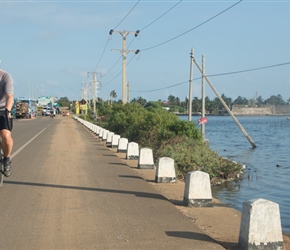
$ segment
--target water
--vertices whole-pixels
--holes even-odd
[[[280,208],[282,228],[284,232],[290,233],[290,210],[288,207],[290,204],[290,195],[289,191],[290,181],[290,120],[286,120],[284,116],[274,116],[236,117],[248,134],[252,139],[257,147],[254,149],[230,116],[208,116],[208,122],[205,127],[205,138],[209,140],[210,148],[215,151],[220,155],[241,163],[246,165],[243,178],[241,181],[227,183],[221,186],[213,187],[213,196],[232,207],[242,211],[243,202],[251,199],[262,198],[278,203]],[[199,117],[193,116],[191,120],[196,122]],[[179,117],[183,120],[187,120],[189,117]]]

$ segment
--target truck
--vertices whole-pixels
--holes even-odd
[[[15,116],[17,119],[20,118],[31,118],[36,116],[37,114],[37,102],[36,100],[20,98],[16,98],[14,101],[15,109]]]

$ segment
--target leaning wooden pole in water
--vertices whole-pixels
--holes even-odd
[[[254,149],[256,146],[252,139],[251,138],[247,133],[230,109],[219,94],[215,88],[206,75],[203,75],[204,78],[208,83],[214,92],[221,102],[233,119],[237,125],[243,133],[244,135],[250,143]],[[196,65],[200,72],[203,74],[203,71],[201,67],[199,66],[194,57],[192,59],[193,61]]]

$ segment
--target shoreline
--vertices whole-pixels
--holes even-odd
[[[189,219],[209,236],[226,249],[235,250],[242,250],[238,245],[239,234],[241,218],[241,212],[234,208],[231,208],[214,197],[212,197],[212,207],[202,207],[196,208],[188,207],[183,205],[183,197],[185,185],[184,181],[178,180],[174,183],[155,183],[155,176],[156,166],[152,169],[138,169],[138,160],[126,160],[126,153],[118,153],[116,148],[106,147],[117,155],[127,165],[133,170],[137,172],[146,182],[152,186],[179,210],[183,215]],[[283,232],[284,250],[290,250],[290,234],[288,234]]]

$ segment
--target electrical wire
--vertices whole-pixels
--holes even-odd
[[[114,78],[105,84],[101,86],[103,87],[108,85],[116,79],[122,72],[122,69]],[[136,55],[135,53],[134,55],[129,61],[127,64],[128,66],[130,63]],[[114,64],[113,68],[115,66]],[[116,64],[118,61],[115,63]]]
[[[164,13],[157,18],[153,21],[140,30],[141,31],[145,30],[147,28],[157,21],[162,17],[168,13],[183,1],[181,0],[173,6]]]
[[[141,50],[142,52],[145,51],[158,47],[174,40],[194,30],[203,25],[216,18],[224,13],[237,5],[243,1],[244,0],[241,0],[234,4],[222,11],[210,18],[194,27],[185,32],[181,33],[181,34],[166,41],[156,45]]]
[[[178,86],[189,82],[187,81],[183,81],[185,82],[181,82],[176,84],[161,88],[157,89],[150,90],[138,91],[131,90],[131,92],[154,92],[162,90],[167,89]]]
[[[283,66],[288,65],[290,64],[290,62],[285,62],[287,63],[282,63],[273,65],[260,67],[251,69],[236,71],[224,73],[208,75],[208,77],[212,77],[228,75],[235,74],[243,73],[247,72],[260,70],[270,68]]]
[[[102,60],[103,56],[109,42],[110,38],[110,35],[109,38],[108,38],[102,53],[100,58],[97,64],[97,66],[96,66],[94,71],[96,72],[101,60]]]
[[[140,1],[141,0],[138,0],[136,4],[135,2],[135,4],[131,9],[120,22],[116,25],[114,29],[116,29],[127,17],[133,10],[137,5]],[[108,38],[105,46],[102,53],[100,58],[94,71],[97,71],[97,69],[103,57],[105,51],[107,47],[108,43],[110,39],[110,35],[109,38]],[[113,67],[112,68],[114,67],[116,63],[115,63]],[[108,74],[108,73],[109,72],[105,73]]]
[[[126,16],[115,26],[114,31],[127,17],[134,9],[138,4],[140,1],[140,0],[137,1],[137,2],[127,14],[128,15],[124,15]]]
[[[157,18],[153,21],[140,30],[141,31],[142,31],[150,26],[161,18],[168,13],[183,1],[184,0],[181,0],[173,6]],[[106,73],[102,75],[102,77],[106,76],[117,64],[117,62],[119,62],[122,57],[121,55],[120,57],[114,65],[110,68],[110,70],[106,72]],[[135,40],[136,38],[134,35],[134,37],[128,46],[128,49]],[[137,4],[133,7],[134,8],[135,8]],[[116,28],[118,26],[117,24]],[[133,9],[130,11],[131,12]]]
[[[216,74],[206,75],[208,77],[212,77],[223,76],[227,75],[238,74],[252,71],[256,71],[271,68],[278,67],[288,65],[290,65],[290,62],[285,62],[287,63],[283,63],[266,66],[255,68],[243,70],[228,72],[224,73],[220,73]],[[162,90],[167,89],[181,85],[189,82],[190,81],[185,81],[180,83],[179,83],[161,88],[157,89],[150,90],[146,90],[140,91],[142,90],[137,91],[131,90],[131,92],[154,92]],[[198,80],[202,78],[203,77],[197,77],[192,80]]]
[[[200,24],[181,34],[171,39],[159,44],[142,50],[143,51],[149,50],[160,46],[176,39],[184,35],[201,26],[212,20],[221,15],[227,11],[234,7],[243,1],[244,0],[241,0],[222,11],[210,18]],[[169,12],[179,4],[183,1],[181,0],[173,6],[164,13],[161,15],[156,19],[147,25],[142,29],[140,30],[143,30],[150,26],[162,17]],[[125,19],[133,10],[137,5],[140,1],[140,0],[133,6],[133,7],[129,12],[120,22],[114,29],[116,29]],[[106,86],[114,80],[120,75],[122,71],[116,75],[116,77],[106,84],[103,86]],[[184,82],[170,86],[168,87],[174,87],[186,83]],[[158,91],[156,90],[152,90],[148,91],[131,91],[134,92],[149,92]],[[114,67],[120,59],[122,57],[120,57],[116,63],[111,68],[106,74],[108,74],[110,70]],[[130,45],[131,45],[135,38],[131,41]],[[163,88],[161,89],[157,89],[160,90],[165,89]]]

